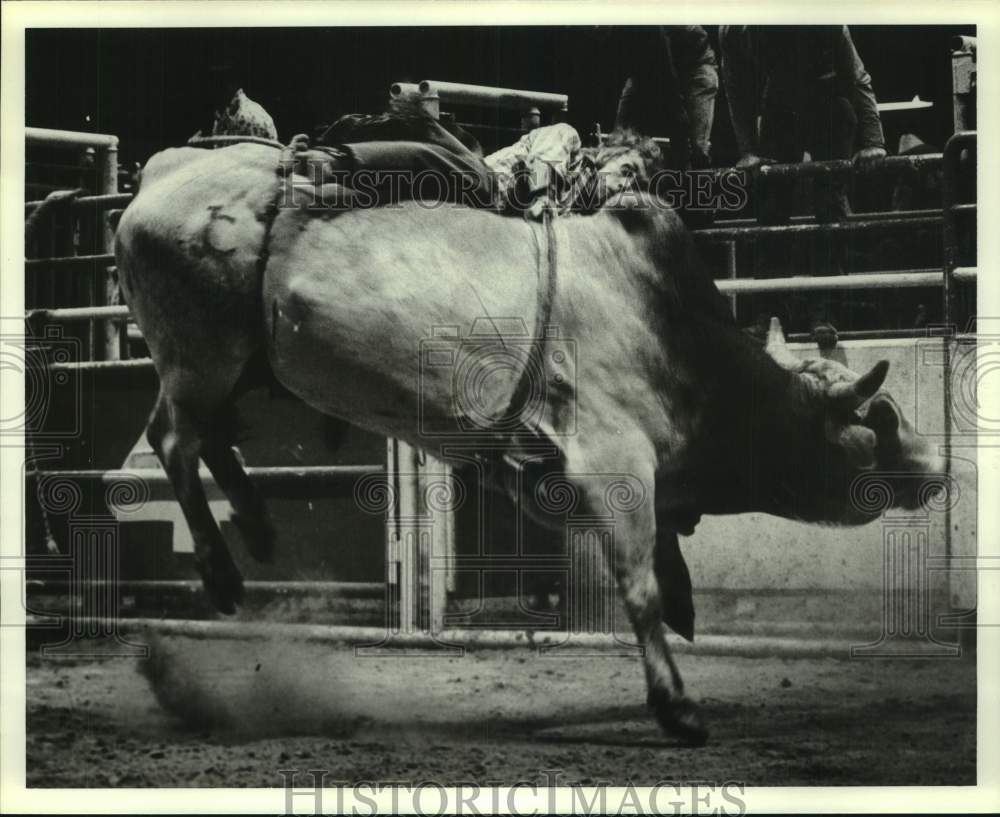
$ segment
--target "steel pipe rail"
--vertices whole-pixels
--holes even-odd
[[[26,127],[25,136],[27,142],[37,144],[70,148],[88,147],[108,149],[117,149],[119,142],[117,135],[81,132],[32,127]]]
[[[837,176],[848,175],[866,175],[884,172],[899,172],[911,169],[922,169],[940,166],[943,160],[943,153],[935,153],[910,156],[889,156],[875,161],[870,170],[859,170],[850,159],[818,161],[803,163],[762,164],[755,172],[762,178],[798,178],[831,175]]]
[[[443,103],[487,106],[492,105],[502,108],[521,111],[533,107],[541,109],[562,111],[568,109],[568,95],[562,94],[482,86],[433,80],[423,80],[418,85],[419,93],[426,96],[436,95]]]
[[[132,316],[129,306],[119,305],[109,306],[74,307],[29,310],[26,314],[27,319],[41,322],[62,323],[78,321],[101,320],[127,320]]]
[[[800,276],[792,276],[785,278],[759,279],[721,279],[714,281],[723,294],[735,293],[739,294],[790,291],[806,291],[890,288],[905,288],[941,286],[943,279],[942,271],[937,270],[932,271],[863,273],[822,277]]]
[[[962,152],[970,146],[975,147],[977,140],[976,131],[961,131],[951,135],[944,148],[943,201],[943,227],[942,234],[944,254],[943,311],[945,324],[953,322],[955,306],[954,279],[954,271],[958,265],[958,227],[956,223],[956,216],[963,204],[957,201],[959,193],[957,179]]]
[[[907,210],[852,213],[847,216],[846,222],[859,221],[931,217],[940,218],[944,215],[942,209],[925,209],[923,210]],[[713,226],[721,228],[729,228],[751,226],[761,226],[755,218],[742,218],[738,219],[716,219]],[[815,215],[796,215],[790,217],[789,224],[816,224]],[[976,205],[968,205],[974,210]],[[692,232],[698,233],[698,229]]]
[[[115,258],[113,252],[100,254],[32,259],[25,259],[25,269],[60,267],[68,267],[85,266],[103,263],[113,266]]]
[[[927,328],[912,328],[908,329],[856,330],[837,331],[838,341],[855,340],[920,339],[940,336],[929,334]],[[813,343],[815,338],[809,333],[791,333],[786,336],[786,340],[791,343]]]
[[[60,371],[79,374],[110,371],[137,371],[156,370],[151,357],[101,361],[87,361],[53,362],[48,365],[48,370],[55,372]]]
[[[133,193],[119,193],[88,196],[81,196],[70,202],[70,206],[75,209],[82,209],[90,207],[101,209],[113,208],[123,205],[127,206],[133,198]],[[33,200],[25,203],[26,215],[31,213],[45,201],[43,200]]]
[[[216,620],[74,617],[73,623],[89,632],[102,633],[119,632],[140,635],[145,633],[205,640],[260,641],[294,641],[380,650],[431,649],[448,655],[448,650],[473,649],[536,649],[554,652],[562,649],[568,656],[575,650],[619,652],[633,644],[631,632],[619,641],[607,634],[583,632],[524,630],[447,629],[438,632],[420,631],[398,631],[391,628]],[[747,657],[765,656],[850,658],[849,642],[833,638],[806,638],[794,636],[735,636],[704,634],[694,644],[677,637],[667,636],[674,652]],[[27,615],[25,625],[53,628],[51,616]]]
[[[939,227],[942,223],[942,216],[919,216],[903,218],[882,218],[818,224],[817,223],[735,227],[715,227],[694,231],[693,235],[696,239],[715,240],[751,239],[758,236],[864,232],[875,230],[904,230],[919,227]]]
[[[957,131],[948,140],[943,151],[942,198],[943,211],[942,232],[943,260],[942,312],[944,324],[948,326],[956,323],[956,312],[957,304],[955,271],[959,263],[957,212],[958,203],[960,164],[964,150],[977,145],[977,135],[975,131]],[[949,449],[952,442],[953,396],[953,351],[951,343],[944,343],[943,410],[945,437],[944,446]],[[950,503],[946,503],[944,511],[945,553],[949,558],[952,554],[952,511]],[[956,129],[962,117],[961,95],[953,94]],[[952,471],[951,457],[945,457],[945,477],[950,479]]]
[[[385,593],[385,584],[381,582],[306,581],[297,580],[280,581],[246,580],[244,584],[245,591],[251,592],[272,593],[276,595],[296,595],[310,593],[322,593],[348,598],[383,597]],[[97,579],[86,582],[87,587],[98,587],[113,586],[124,594],[146,591],[186,592],[195,595],[203,593],[203,583],[199,580],[160,580]],[[42,592],[53,588],[61,591],[74,590],[81,584],[73,579],[57,578],[26,579],[25,586],[29,591]]]
[[[308,466],[269,466],[247,467],[246,472],[259,489],[269,497],[300,499],[327,497],[329,489],[364,476],[386,473],[385,464]],[[166,473],[158,468],[108,470],[91,469],[81,470],[56,470],[32,472],[28,475],[29,479],[57,479],[94,483],[112,482],[116,480],[138,480],[150,487],[170,488],[170,482]],[[203,468],[199,473],[203,479],[211,478],[210,472]]]
[[[954,280],[963,282],[976,281],[978,276],[978,267],[957,267],[952,270],[952,275]]]

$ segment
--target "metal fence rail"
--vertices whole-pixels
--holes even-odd
[[[108,194],[85,196],[81,196],[73,200],[69,205],[74,209],[84,209],[89,207],[107,209],[126,206],[131,202],[134,194],[128,193]],[[25,202],[25,215],[29,215],[42,204],[42,200]]]
[[[921,215],[901,218],[885,217],[829,223],[796,223],[781,225],[767,225],[728,227],[715,227],[692,231],[696,239],[720,241],[746,239],[751,239],[760,236],[781,236],[823,234],[837,234],[874,231],[909,230],[922,227],[939,227],[942,223],[942,215]]]
[[[330,594],[345,598],[366,598],[385,595],[384,583],[378,582],[352,582],[313,580],[307,581],[295,580],[271,581],[245,580],[244,587],[247,592],[263,592],[291,596],[313,593]],[[118,579],[114,580],[91,580],[90,584],[95,587],[115,586],[123,595],[139,592],[182,591],[195,595],[203,592],[202,582],[198,580],[139,580]],[[71,590],[74,585],[73,579],[53,577],[42,579],[26,579],[26,586],[29,591],[46,592]]]
[[[298,466],[273,466],[245,467],[245,472],[261,491],[268,497],[305,499],[327,497],[332,487],[343,487],[345,483],[370,475],[386,474],[385,464],[363,464],[356,465]],[[93,469],[37,471],[28,474],[28,480],[42,480],[54,478],[86,483],[102,483],[118,480],[137,480],[149,488],[167,488],[171,485],[168,475],[159,468],[138,468],[109,470]],[[201,470],[201,478],[210,478],[210,473],[206,470]]]
[[[78,211],[89,206],[100,210],[120,204],[127,204],[131,197],[121,198],[118,189],[118,137],[113,135],[38,128],[25,128],[26,144],[72,150],[94,148],[97,161],[97,195],[81,197],[73,206]],[[33,259],[25,261],[25,270],[41,268],[74,268],[80,266],[91,267],[98,264],[113,264],[114,226],[105,211],[97,224],[103,254],[45,259]],[[123,335],[120,327],[113,322],[106,322],[101,326],[102,344],[102,357],[107,360],[120,359]],[[92,305],[115,305],[119,299],[117,280],[113,271],[105,271],[100,284],[94,287],[99,302]],[[29,202],[26,206],[26,215],[38,207],[39,202]]]

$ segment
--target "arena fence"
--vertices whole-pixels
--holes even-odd
[[[840,224],[818,224],[802,217],[778,227],[733,220],[696,232],[698,242],[723,244],[727,250],[726,278],[718,280],[719,289],[732,297],[763,292],[941,286],[945,325],[956,325],[960,288],[976,281],[977,268],[959,265],[959,220],[976,214],[976,204],[959,202],[958,169],[962,152],[976,147],[975,131],[955,133],[942,154],[885,158],[870,173],[944,170],[943,210],[859,214]],[[445,612],[449,594],[454,588],[455,535],[453,512],[441,511],[428,531],[412,522],[427,515],[424,481],[452,475],[449,467],[399,441],[389,440],[385,465],[248,468],[248,472],[265,496],[319,497],[334,484],[382,474],[396,492],[397,502],[387,517],[387,604],[399,612],[387,635],[406,647],[468,643],[504,647],[534,644],[523,632],[447,630]],[[751,279],[737,278],[735,245],[762,237],[827,233],[838,235],[940,227],[944,251],[942,269],[895,270],[831,276]],[[105,254],[27,260],[26,276],[43,267],[107,276],[106,302],[71,308],[38,308],[27,313],[28,324],[100,323],[104,341],[100,351],[92,348],[91,360],[50,363],[52,371],[145,371],[153,366],[149,358],[121,359],[121,349],[126,349],[128,308],[116,302],[112,248],[113,231],[105,220]],[[72,208],[106,212],[127,205],[130,197],[117,193],[116,137],[27,128],[27,140],[74,149],[91,145],[99,149],[103,168],[101,190],[76,200]],[[77,617],[81,633],[118,638],[119,628],[147,631],[154,628],[200,637],[239,637],[246,624],[233,622],[113,620],[117,608],[104,606],[104,618]],[[540,105],[556,111],[565,107],[565,98],[554,95],[522,95],[514,91],[429,82],[418,85],[415,93],[442,101],[483,101],[528,111]],[[138,479],[150,490],[168,490],[165,473],[156,469],[28,472],[29,481],[38,482],[48,479],[108,484]],[[847,161],[767,166],[760,169],[761,179],[860,173]],[[385,643],[386,634],[349,628],[310,629],[307,625],[286,625],[306,628],[294,631],[307,640]],[[101,590],[101,576],[74,574],[75,579],[33,582],[32,590],[68,587],[83,595]],[[361,583],[307,582],[293,589],[371,595],[384,586]],[[878,330],[854,334],[870,338],[927,336],[910,330]],[[295,583],[277,582],[252,585],[263,592],[291,592]],[[945,344],[945,412],[950,409],[950,347]],[[587,646],[593,639],[577,627],[572,644]],[[564,644],[563,635],[545,634],[545,646]],[[132,585],[115,581],[117,595]],[[396,85],[393,96],[415,91]],[[198,586],[189,582],[170,582],[171,587]],[[25,204],[29,214],[40,204],[39,200]],[[156,583],[136,583],[151,590]],[[522,124],[536,122],[532,114]]]

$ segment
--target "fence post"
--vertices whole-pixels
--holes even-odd
[[[99,195],[118,194],[118,153],[117,138],[101,149],[100,184]],[[103,360],[121,360],[121,352],[127,323],[108,319],[103,325]],[[119,305],[121,301],[117,270],[109,267],[105,272],[104,291],[104,305]],[[101,212],[102,248],[105,253],[114,253],[114,229],[111,224],[109,213],[106,209]]]
[[[942,186],[943,298],[943,322],[945,330],[943,357],[943,387],[944,399],[943,414],[945,455],[944,459],[946,479],[951,479],[951,450],[953,394],[953,355],[959,329],[957,323],[954,271],[959,262],[957,215],[955,211],[959,196],[959,167],[964,145],[976,143],[976,131],[964,131],[953,134],[946,143],[943,153]],[[944,512],[946,558],[952,557],[952,534],[950,503]]]

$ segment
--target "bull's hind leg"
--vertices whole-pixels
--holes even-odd
[[[232,521],[239,530],[245,546],[253,558],[259,562],[269,563],[273,561],[276,533],[267,513],[265,504],[235,454],[222,428],[220,433],[211,435],[204,442],[201,452],[201,457],[210,469],[217,484],[226,495],[233,509]]]
[[[223,613],[234,613],[236,604],[242,600],[243,590],[242,578],[210,509],[198,471],[199,458],[206,449],[211,449],[217,444],[212,439],[212,423],[207,413],[184,405],[173,399],[162,388],[147,427],[147,438],[158,455],[171,482],[194,540],[196,562],[206,590],[214,606]]]
[[[613,435],[587,437],[593,447],[599,439],[610,439],[614,444],[585,451],[579,445],[567,455],[567,475],[577,486],[583,505],[577,512],[606,518],[611,512],[615,519],[611,569],[637,639],[644,650],[643,659],[648,691],[648,703],[664,731],[694,745],[704,745],[708,735],[695,704],[685,695],[683,681],[667,645],[660,588],[654,557],[657,541],[657,529],[653,490],[653,453],[647,440],[639,435],[632,442]],[[632,497],[615,507],[612,483],[622,481],[633,488],[642,485],[643,491],[629,491]]]

